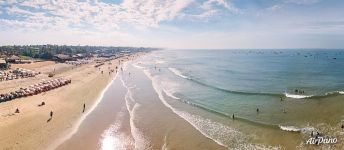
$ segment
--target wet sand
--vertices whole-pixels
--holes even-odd
[[[84,120],[79,129],[70,139],[58,147],[58,149],[133,149],[226,149],[224,147],[203,135],[191,125],[173,112],[163,104],[154,90],[151,82],[143,73],[143,72],[128,65],[128,69],[119,75],[106,92],[102,100],[94,111]],[[130,77],[127,72],[131,73]]]
[[[124,98],[127,91],[121,86],[122,84],[117,78],[109,87],[105,93],[102,99],[95,109],[87,116],[78,129],[79,130],[56,149],[98,149],[102,146],[100,145],[99,140],[104,130],[110,128],[115,121],[113,120],[122,119],[123,123],[128,124],[128,126],[123,126],[123,133],[130,133],[129,117],[127,113],[123,113],[123,110],[126,111],[125,102]],[[119,119],[119,115],[123,116]]]

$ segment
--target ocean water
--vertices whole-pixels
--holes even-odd
[[[339,127],[343,120],[344,92],[344,51],[325,49],[309,49],[305,50],[171,50],[155,51],[131,64],[143,72],[152,82],[153,87],[166,107],[172,110],[204,135],[220,145],[227,147],[238,148],[243,143],[249,143],[244,146],[252,146],[251,143],[277,146],[298,147],[303,146],[311,131],[317,131],[326,136],[342,138],[342,133]],[[233,114],[238,123],[231,123]],[[343,143],[339,142],[335,147],[342,147]],[[281,136],[270,138],[268,134]],[[280,140],[289,140],[294,141],[288,143]],[[267,135],[265,139],[258,136]],[[244,136],[250,133],[250,137]],[[214,119],[218,117],[223,119]]]
[[[344,149],[344,132],[341,128],[344,118],[344,52],[339,50],[164,50],[151,52],[135,60],[122,64],[116,78],[105,92],[102,99],[97,106],[85,119],[75,134],[62,145],[59,149],[167,149],[186,149],[190,150],[209,149],[338,149]],[[336,138],[338,143],[332,144],[308,145],[307,141],[313,133],[319,132],[321,137]],[[295,92],[296,89],[303,92]]]

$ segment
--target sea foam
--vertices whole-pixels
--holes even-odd
[[[311,97],[314,95],[299,95],[295,94],[285,93],[285,96],[291,98],[298,99],[302,99]]]
[[[246,144],[243,145],[242,143],[247,143],[245,142],[246,138],[245,135],[238,131],[233,128],[230,127],[203,117],[198,115],[192,114],[188,112],[177,109],[170,105],[165,99],[163,95],[164,92],[168,97],[169,95],[161,85],[158,80],[157,77],[151,75],[151,73],[147,70],[143,69],[143,71],[148,78],[152,81],[152,85],[159,98],[164,105],[170,109],[176,114],[187,122],[191,125],[203,135],[208,138],[212,140],[218,144],[225,147],[244,147],[252,149],[265,147],[263,149],[267,148],[264,145]],[[172,72],[176,70],[172,68],[171,69],[169,68]],[[172,98],[177,98],[173,96],[172,96]]]
[[[167,68],[176,75],[185,79],[188,79],[188,77],[182,74],[181,71],[177,70],[179,69],[173,68]]]
[[[333,92],[328,92],[322,95],[301,95],[286,93],[284,93],[286,97],[297,99],[311,98],[315,97],[313,98],[318,97],[324,97],[331,96],[339,94],[344,94],[344,91],[331,91]]]
[[[293,132],[300,132],[306,134],[308,134],[312,132],[313,131],[317,131],[314,127],[310,126],[302,127],[302,128],[294,126],[280,125],[279,127],[281,130]]]
[[[300,128],[293,126],[279,126],[281,130],[288,131],[299,132],[302,130]]]
[[[135,126],[135,121],[134,123],[136,111],[140,106],[140,104],[136,103],[134,99],[130,90],[131,88],[126,85],[121,75],[121,81],[123,85],[127,90],[127,92],[125,96],[127,110],[128,110],[130,117],[130,125],[132,136],[134,139],[135,149],[144,149],[148,147],[149,147],[149,143],[144,137],[141,131]]]

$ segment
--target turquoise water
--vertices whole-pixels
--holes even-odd
[[[343,99],[344,89],[344,51],[336,50],[322,50],[318,49],[314,50],[307,50],[172,50],[156,51],[137,61],[134,65],[144,71],[162,91],[173,100],[169,103],[170,107],[175,108],[179,111],[188,112],[182,108],[178,108],[177,102],[181,102],[216,115],[231,118],[233,113],[238,120],[258,126],[262,126],[281,131],[300,131],[307,134],[312,131],[318,131],[329,136],[337,135],[337,131],[330,131],[327,127],[336,128],[343,118],[344,110],[342,109],[344,105]],[[295,92],[295,90],[301,91],[303,92]],[[223,135],[213,135],[214,137]]]

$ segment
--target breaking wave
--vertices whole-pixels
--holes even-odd
[[[175,68],[167,68],[176,75],[185,79],[188,79],[188,77],[182,74],[181,71],[180,71]]]
[[[247,137],[243,134],[235,129],[230,127],[203,117],[195,114],[191,114],[188,112],[181,110],[177,109],[172,106],[165,100],[164,93],[168,96],[171,95],[166,92],[166,90],[161,85],[158,80],[157,77],[152,76],[150,72],[147,70],[142,70],[145,74],[152,82],[153,89],[154,89],[162,103],[180,117],[182,118],[189,123],[197,130],[206,137],[212,140],[218,144],[225,147],[244,147],[252,149],[266,147],[262,145],[248,144],[244,144],[242,143],[246,143]],[[180,99],[178,97],[172,96],[172,98],[176,99]]]
[[[322,95],[303,95],[287,93],[288,92],[280,93],[272,93],[254,92],[238,91],[230,90],[222,88],[208,84],[196,79],[183,75],[181,71],[175,68],[167,68],[176,75],[183,78],[193,82],[194,83],[210,88],[224,92],[229,93],[244,95],[260,95],[278,97],[286,97],[294,99],[304,99],[317,98],[321,98],[333,96],[340,95],[344,94],[344,91],[338,91],[328,92]]]
[[[308,134],[313,131],[317,131],[314,127],[308,126],[302,128],[295,126],[280,125],[279,128],[284,131],[294,132],[298,132]]]
[[[295,94],[285,93],[285,97],[297,99],[311,98],[313,95],[299,95]]]
[[[281,130],[288,131],[299,132],[302,130],[300,128],[293,126],[279,126]]]

